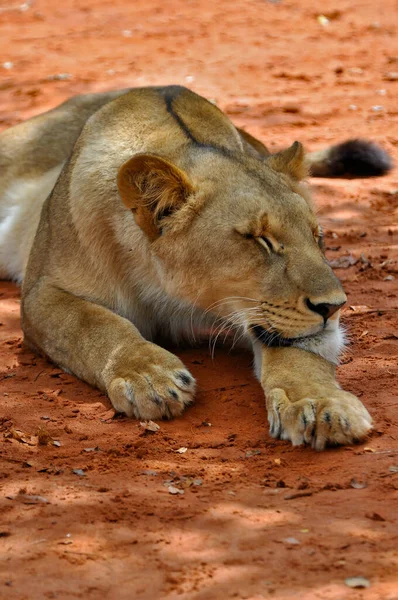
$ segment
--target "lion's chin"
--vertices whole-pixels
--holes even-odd
[[[291,338],[285,337],[275,331],[271,332],[266,329],[260,325],[252,325],[251,329],[257,340],[261,342],[264,346],[271,347],[286,347],[295,345],[295,344],[299,338]]]
[[[340,356],[345,346],[345,335],[343,330],[339,323],[335,322],[330,324],[316,333],[304,336],[289,338],[275,332],[270,332],[259,325],[255,325],[250,328],[257,340],[267,347],[289,347],[294,346],[318,355],[335,364],[338,364]]]

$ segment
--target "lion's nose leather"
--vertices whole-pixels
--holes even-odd
[[[345,304],[344,302],[338,304],[324,303],[312,303],[308,298],[306,302],[308,308],[312,311],[322,316],[325,321],[327,320]]]

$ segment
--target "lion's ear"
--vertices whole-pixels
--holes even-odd
[[[275,171],[287,174],[296,180],[301,180],[307,177],[308,173],[308,167],[305,160],[305,152],[303,146],[300,142],[295,141],[290,147],[280,152],[270,156],[267,160],[267,164]]]
[[[193,192],[193,188],[186,174],[170,162],[158,156],[150,154],[139,154],[134,156],[121,166],[118,173],[117,182],[120,195],[126,207],[130,208],[134,214],[137,223],[153,242],[161,233],[161,221],[163,217],[168,216],[182,206],[189,195]]]

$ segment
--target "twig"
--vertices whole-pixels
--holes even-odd
[[[33,381],[36,382],[40,375],[45,372],[45,370],[41,370],[35,377]]]
[[[352,311],[350,312],[346,311],[341,317],[361,316],[374,313],[380,313],[398,312],[398,308],[377,308],[375,309],[371,309],[364,311]]]
[[[285,500],[289,500],[304,497],[311,496],[316,492],[308,490],[306,491],[300,491],[291,493],[285,496],[284,497]]]

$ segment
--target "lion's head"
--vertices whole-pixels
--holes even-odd
[[[317,345],[331,332],[337,332],[339,308],[347,301],[342,286],[326,261],[322,246],[322,233],[312,208],[306,187],[300,181],[305,175],[305,159],[302,146],[296,142],[291,148],[263,160],[242,152],[220,151],[213,148],[188,148],[185,154],[178,157],[178,166],[156,155],[146,154],[136,155],[120,168],[118,180],[119,191],[125,204],[133,211],[136,220],[149,239],[164,289],[172,296],[182,299],[242,327],[264,343],[270,345],[302,345],[312,339]]]

